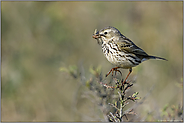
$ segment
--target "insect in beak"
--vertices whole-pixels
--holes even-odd
[[[95,29],[95,30],[92,37],[96,39],[100,38],[99,31],[97,33],[97,29]]]
[[[106,36],[103,34],[99,34],[99,30],[98,33],[96,28],[92,37],[96,39],[100,38],[102,36]]]

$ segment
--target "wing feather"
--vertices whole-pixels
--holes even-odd
[[[131,40],[125,37],[121,37],[118,41],[117,43],[120,50],[125,52],[132,53],[139,56],[150,56],[140,48],[134,44]]]

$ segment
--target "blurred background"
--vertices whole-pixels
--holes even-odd
[[[143,98],[149,93],[149,95],[141,105],[135,108],[140,120],[145,118],[145,121],[154,121],[159,119],[162,109],[167,105],[171,107],[183,106],[183,78],[182,74],[183,62],[183,46],[183,23],[182,2],[90,2],[9,2],[3,1],[1,4],[1,23],[2,27],[1,38],[2,65],[1,92],[1,115],[2,121],[104,121],[105,119],[101,111],[90,110],[96,106],[87,99],[82,99],[80,104],[77,108],[78,112],[73,112],[75,100],[76,102],[77,91],[85,91],[85,89],[77,89],[81,80],[72,78],[68,73],[59,70],[64,67],[67,68],[71,65],[82,65],[84,69],[86,78],[90,78],[89,68],[92,66],[96,67],[101,66],[102,73],[105,75],[113,66],[108,62],[101,52],[101,48],[92,37],[95,28],[99,30],[107,26],[113,26],[120,30],[120,32],[129,38],[137,45],[149,54],[166,58],[169,61],[155,60],[150,60],[145,62],[134,68],[128,80],[135,79],[136,83],[132,89],[139,92],[139,96]],[[124,78],[128,74],[128,70],[121,70]],[[99,116],[97,119],[95,115]]]

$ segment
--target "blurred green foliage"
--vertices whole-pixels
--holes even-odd
[[[159,120],[160,109],[166,104],[173,105],[182,105],[182,88],[178,87],[178,82],[180,86],[183,79],[182,73],[183,59],[182,51],[183,41],[183,12],[183,2],[148,2],[144,1],[140,2],[59,2],[17,2],[3,1],[1,4],[1,28],[2,68],[2,77],[1,81],[2,91],[2,106],[1,114],[2,121],[100,121],[91,114],[98,114],[104,118],[100,113],[95,110],[91,110],[87,107],[96,107],[87,99],[82,99],[78,109],[81,114],[73,112],[73,104],[76,100],[76,90],[85,91],[85,88],[79,88],[79,84],[80,80],[72,78],[68,73],[60,71],[60,68],[67,68],[66,70],[75,74],[75,66],[69,68],[67,66],[74,65],[81,65],[81,71],[87,71],[92,66],[101,66],[100,71],[105,74],[111,69],[112,65],[106,60],[101,51],[101,47],[97,44],[96,40],[92,39],[92,35],[95,29],[100,29],[106,26],[113,26],[117,28],[126,36],[143,49],[149,54],[159,56],[166,58],[168,62],[153,60],[147,61],[133,69],[130,80],[136,78],[136,84],[133,88],[139,92],[139,97],[144,97],[154,84],[155,87],[150,95],[143,104],[136,108],[136,113],[141,115],[140,118],[149,121]],[[84,73],[82,78],[90,78],[91,76],[88,72]],[[127,76],[128,70],[122,70],[123,76]],[[145,116],[150,116],[151,113],[151,118]]]

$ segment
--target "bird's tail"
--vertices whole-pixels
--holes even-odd
[[[167,59],[155,56],[149,56],[150,59],[159,59],[169,61]]]

